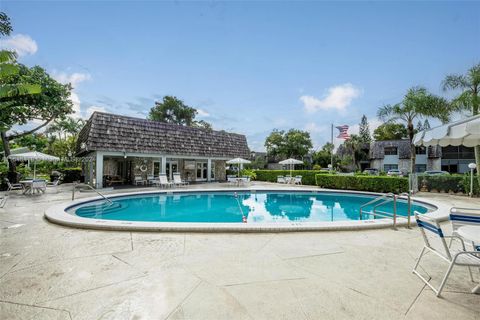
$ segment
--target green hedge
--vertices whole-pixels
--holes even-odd
[[[401,177],[375,176],[347,176],[326,174],[316,174],[316,184],[323,188],[353,190],[386,193],[388,192],[399,193],[408,191],[408,179]]]
[[[315,185],[316,183],[315,176],[318,174],[329,174],[329,172],[324,170],[291,170],[293,171],[287,170],[255,170],[256,176],[256,180],[258,181],[277,182],[277,176],[283,176],[290,175],[290,171],[294,177],[298,175],[302,176],[302,183],[305,185]]]
[[[467,194],[469,193],[470,189],[470,175],[468,174],[460,175],[418,175],[418,187],[421,191],[424,187],[427,191],[431,191],[435,190],[439,192],[453,192],[457,193],[461,192]],[[476,176],[474,178],[474,193],[478,195],[479,191],[478,180]]]
[[[82,177],[82,169],[78,167],[73,167],[75,168],[66,168],[59,171],[64,174],[62,183],[69,183],[77,181],[81,181]]]

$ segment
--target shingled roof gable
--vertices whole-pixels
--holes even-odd
[[[80,133],[77,145],[77,153],[81,154],[87,151],[119,151],[145,153],[161,153],[175,155],[212,157],[223,157],[227,158],[242,157],[246,158],[250,155],[246,139],[244,135],[184,126],[106,113],[94,112]]]

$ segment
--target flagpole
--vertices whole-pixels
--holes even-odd
[[[333,151],[334,147],[333,142],[333,128],[334,126],[332,122],[331,127],[331,142],[332,146],[331,155],[331,167],[330,169],[332,173],[333,171]]]

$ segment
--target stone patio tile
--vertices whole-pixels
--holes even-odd
[[[142,277],[124,281],[108,286],[101,287],[94,290],[85,291],[72,295],[50,301],[42,304],[55,308],[64,308],[69,310],[74,320],[104,319],[165,319],[177,309],[199,285],[201,280],[182,269],[159,271]]]
[[[69,259],[47,263],[16,271],[8,272],[0,281],[0,296],[2,300],[26,304],[40,304],[63,297],[73,295],[105,286],[107,286],[131,279],[145,276],[146,275],[123,263],[109,255],[99,256],[75,259],[73,260]]]
[[[72,320],[68,311],[35,306],[25,305],[13,303],[1,302],[0,300],[0,316],[2,320],[29,320],[33,319],[38,320]]]

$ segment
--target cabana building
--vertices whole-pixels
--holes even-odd
[[[250,154],[245,135],[165,123],[120,115],[98,112],[94,112],[80,133],[77,144],[77,157],[92,160],[83,162],[83,172],[86,182],[98,188],[123,184],[132,184],[140,175],[145,182],[150,177],[156,177],[160,174],[166,174],[170,180],[175,172],[181,173],[181,178],[188,181],[226,181],[226,160],[238,157],[248,158]]]

